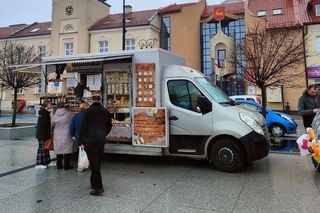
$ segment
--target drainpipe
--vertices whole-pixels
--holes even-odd
[[[122,50],[125,50],[125,41],[126,27],[126,23],[125,18],[126,14],[125,7],[125,0],[123,0],[123,12],[122,17],[123,15],[122,20]]]
[[[3,88],[1,85],[0,88],[1,86],[0,90],[1,88],[0,101],[0,114],[2,114],[1,109],[2,102],[3,96]]]

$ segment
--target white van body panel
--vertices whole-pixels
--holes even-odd
[[[207,113],[213,117],[206,120],[213,123],[207,123],[207,126],[211,128],[211,139],[219,135],[229,135],[234,137],[238,139],[252,131],[250,127],[240,120],[239,113],[240,109],[236,108],[232,106],[223,106],[212,99],[206,91],[202,89],[195,79],[196,78],[205,77],[199,72],[191,69],[191,68],[174,65],[165,66],[163,71],[165,79],[187,79],[196,85],[206,96],[212,103],[212,113]],[[192,135],[199,135],[203,134],[202,130],[198,125],[196,120],[189,121],[183,122],[183,126],[175,126],[174,121],[170,121],[170,134],[181,134],[186,133]],[[181,116],[186,113],[187,110],[174,106],[170,103],[167,90],[162,94],[164,102],[162,104],[170,109],[171,112],[172,108],[180,110]],[[203,115],[200,113],[196,113],[200,117]],[[164,81],[164,87],[165,87],[167,81]],[[182,131],[187,129],[193,131]]]

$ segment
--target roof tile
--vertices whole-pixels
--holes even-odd
[[[22,29],[28,25],[25,24],[19,24],[15,25],[11,25],[8,27],[4,27],[0,28],[0,39],[5,39],[7,38],[16,32]]]
[[[125,23],[127,27],[133,26],[146,25],[150,23],[150,19],[156,14],[158,13],[158,10],[148,10],[144,11],[141,11],[133,12],[126,14],[126,19],[129,20]],[[122,13],[118,13],[120,14],[111,14],[100,20],[88,29],[91,30],[98,30],[105,29],[122,27]]]
[[[171,13],[180,12],[182,8],[188,6],[197,4],[195,3],[186,3],[184,4],[174,4],[161,8],[159,11],[160,14],[166,14]]]
[[[302,1],[304,3],[300,10],[302,11],[303,17],[303,22],[306,24],[320,24],[320,16],[316,16],[315,7],[316,4],[320,4],[320,0],[299,0]]]
[[[248,5],[248,9],[255,15],[256,15],[258,11],[265,10],[266,12],[267,26],[270,28],[283,27],[298,26],[302,24],[300,20],[300,11],[296,8],[298,4],[296,4],[295,0],[280,0],[282,1],[276,0],[249,0]],[[275,9],[282,9],[282,14],[278,15],[273,15],[273,10]]]
[[[34,23],[12,35],[9,37],[18,37],[33,36],[46,35],[50,35],[51,33],[51,22],[47,22],[39,23],[36,22]]]

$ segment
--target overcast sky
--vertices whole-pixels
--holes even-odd
[[[52,0],[0,0],[0,6],[1,10],[0,15],[0,27],[8,26],[14,24],[18,24],[23,23],[30,24],[34,22],[40,22],[51,21]],[[199,0],[126,0],[126,4],[132,5],[134,11],[139,10],[144,10],[153,9],[169,5],[173,3],[197,2]],[[111,13],[120,13],[122,10],[122,0],[106,0],[111,6]],[[217,4],[224,0],[207,0],[208,5]]]

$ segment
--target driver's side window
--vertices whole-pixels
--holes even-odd
[[[167,86],[168,84],[168,90],[171,103],[176,106],[189,110],[196,112],[199,112],[199,107],[198,109],[199,101],[200,99],[204,97],[205,98],[198,88],[192,83],[190,81],[184,80],[170,80],[172,81],[168,81]]]

